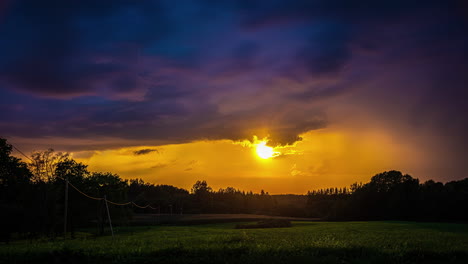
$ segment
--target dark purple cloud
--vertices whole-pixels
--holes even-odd
[[[274,143],[286,144],[298,140],[299,134],[338,122],[327,115],[332,110],[341,109],[344,116],[356,107],[371,115],[373,119],[362,121],[386,120],[385,129],[400,128],[390,133],[424,133],[434,135],[445,146],[433,148],[444,151],[446,157],[466,157],[468,150],[466,108],[467,88],[467,8],[463,1],[311,1],[307,0],[285,1],[272,0],[256,1],[162,1],[11,1],[0,9],[0,128],[3,135],[30,138],[53,137],[92,139],[115,138],[130,142],[179,143],[202,139],[242,139],[270,135]]]
[[[138,155],[144,155],[148,154],[152,152],[154,152],[158,153],[159,151],[156,149],[141,149],[133,152],[135,153],[133,154]]]
[[[148,88],[140,78],[141,71],[138,67],[138,55],[142,46],[158,39],[165,35],[164,13],[159,9],[158,2],[148,1],[135,4],[130,1],[79,1],[65,2],[47,1],[12,1],[0,27],[0,32],[2,36],[1,53],[3,59],[0,65],[0,77],[4,85],[20,91],[48,97],[68,98],[86,95],[104,95],[108,89],[111,94],[128,94],[135,90]]]

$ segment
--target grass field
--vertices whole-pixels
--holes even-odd
[[[289,228],[257,229],[234,229],[235,223],[226,223],[190,226],[156,226],[124,228],[116,228],[116,237],[95,237],[83,232],[75,239],[49,241],[45,240],[33,241],[16,241],[9,245],[0,245],[0,262],[9,263],[79,263],[88,262],[111,263],[468,263],[468,225],[463,224],[416,223],[410,222],[293,222],[293,226]]]
[[[264,219],[286,219],[292,221],[317,221],[321,219],[317,218],[307,218],[289,217],[273,216],[250,214],[185,214],[181,215],[173,214],[175,215],[165,214],[135,214],[132,218],[132,225],[143,225],[166,224],[184,225],[203,224],[221,223],[236,222],[241,222],[256,221]]]

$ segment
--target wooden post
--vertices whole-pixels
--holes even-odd
[[[109,223],[112,236],[113,238],[114,236],[113,229],[112,227],[110,214],[107,201],[106,196],[107,195],[104,195],[104,199],[107,211],[108,219]]]
[[[67,225],[68,201],[68,187],[69,183],[68,181],[68,177],[66,177],[65,183],[65,196],[64,213],[64,238],[66,237]]]

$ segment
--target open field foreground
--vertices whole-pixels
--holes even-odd
[[[125,263],[339,263],[468,263],[468,225],[462,224],[418,223],[410,222],[293,222],[293,226],[289,228],[255,229],[234,229],[235,223],[225,223],[190,226],[157,226],[122,228],[116,228],[116,236],[95,237],[89,233],[84,232],[78,233],[76,239],[60,240],[18,241],[0,247],[0,263],[7,263]]]
[[[172,214],[174,215],[166,214],[135,214],[131,221],[132,225],[142,225],[163,224],[186,225],[207,224],[222,223],[235,222],[239,222],[256,221],[266,219],[284,219],[292,221],[319,221],[321,218],[307,218],[293,217],[271,216],[266,215],[246,214],[186,214],[182,215]]]

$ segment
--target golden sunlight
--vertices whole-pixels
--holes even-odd
[[[256,147],[256,151],[258,156],[263,159],[267,159],[273,157],[275,153],[272,147],[266,146],[267,141],[263,141],[259,143],[258,143]]]

